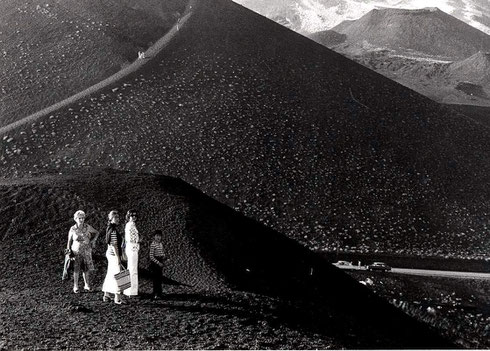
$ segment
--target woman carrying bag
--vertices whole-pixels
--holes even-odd
[[[115,275],[121,272],[121,257],[122,251],[121,247],[122,241],[122,237],[119,226],[119,213],[113,209],[108,215],[109,221],[106,231],[106,240],[107,246],[106,257],[108,262],[107,273],[103,284],[102,291],[104,292],[103,301],[108,301],[111,299],[110,294],[114,294],[114,303],[118,304],[122,304],[121,291],[116,280]]]

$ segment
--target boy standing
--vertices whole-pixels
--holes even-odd
[[[152,275],[153,287],[153,291],[154,299],[158,299],[162,298],[162,283],[163,281],[162,272],[164,257],[163,247],[162,240],[162,230],[155,230],[153,240],[150,246],[150,268]]]

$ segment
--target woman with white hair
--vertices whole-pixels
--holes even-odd
[[[85,222],[86,215],[84,211],[80,210],[75,212],[74,217],[76,224],[71,227],[68,234],[67,250],[73,254],[74,258],[74,285],[73,289],[74,293],[79,293],[78,283],[80,270],[82,269],[83,277],[85,285],[84,286],[84,290],[88,291],[92,291],[90,284],[90,271],[94,271],[94,266],[92,258],[92,249],[95,245],[99,232]]]
[[[119,213],[115,210],[111,210],[108,216],[109,222],[106,231],[106,240],[107,246],[106,257],[108,262],[107,273],[103,284],[102,291],[104,292],[103,301],[109,301],[111,298],[110,294],[114,294],[114,301],[117,305],[122,303],[121,296],[121,291],[118,286],[114,275],[121,271],[121,258],[122,250],[121,246],[123,238],[119,227]]]

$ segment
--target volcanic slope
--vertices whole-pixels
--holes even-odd
[[[453,109],[477,121],[482,124],[487,125],[490,129],[490,108],[481,106],[461,105],[450,105]]]
[[[327,31],[316,32],[309,35],[307,36],[311,39],[318,43],[330,48],[330,47],[335,46],[341,44],[345,42],[347,38],[347,35],[338,33],[332,30],[325,30]]]
[[[356,53],[350,52],[345,53],[346,56],[383,75],[438,102],[454,104],[468,104],[486,106],[490,105],[490,95],[489,72],[486,55],[480,52],[464,60],[456,61],[449,61],[397,54],[390,50],[358,51]],[[342,54],[343,49],[338,46],[332,48]]]
[[[417,10],[409,10],[389,8],[385,9],[374,9],[359,19],[351,21],[345,21],[331,29],[347,36],[347,42],[368,48],[385,48],[403,52],[411,52],[454,59],[464,59],[480,51],[490,51],[490,36],[446,13],[436,8],[428,8]]]
[[[470,82],[476,84],[490,86],[490,52],[479,52],[464,60],[454,63],[449,66],[449,71],[448,73],[452,79],[460,81]]]
[[[482,51],[490,41],[490,36],[473,28],[453,17],[435,9],[407,10],[386,9],[371,12],[359,20],[345,22],[337,29],[347,34],[339,34],[331,30],[310,34],[310,38],[403,85],[439,102],[458,104],[490,105],[488,78],[488,56]],[[478,38],[471,42],[470,38]],[[459,33],[453,33],[456,28]]]
[[[374,294],[320,257],[290,239],[226,207],[179,180],[167,177],[109,171],[85,172],[57,175],[0,182],[0,209],[3,218],[13,218],[0,223],[3,235],[0,248],[1,275],[0,340],[5,348],[97,348],[219,348],[230,349],[253,348],[448,348],[451,344]],[[71,291],[72,282],[61,283],[63,252],[74,211],[81,208],[89,214],[87,222],[104,233],[107,212],[115,208],[123,212],[131,207],[139,210],[138,224],[143,242],[140,251],[140,284],[142,297],[149,295],[151,283],[148,279],[148,255],[151,233],[156,229],[162,229],[166,260],[164,274],[175,287],[168,286],[163,301],[132,300],[123,307],[101,302],[102,293],[74,295]],[[97,291],[105,274],[104,239],[102,233],[95,251],[97,271],[92,277]],[[79,333],[80,322],[85,332]]]
[[[0,93],[0,126],[13,122],[52,104],[98,82],[116,72],[137,58],[137,51],[146,49],[166,32],[176,21],[185,6],[184,0],[173,0],[160,4],[139,0],[127,1],[106,0],[102,1],[78,0],[57,1],[53,0],[6,0],[0,2]]]
[[[316,249],[340,249],[436,255],[487,257],[490,246],[487,219],[489,215],[490,133],[488,129],[333,52],[230,1],[201,0],[193,3],[190,16],[162,52],[138,72],[98,93],[58,111],[4,132],[0,137],[0,172],[5,177],[14,177],[48,169],[60,172],[73,168],[98,166],[171,175],[187,181],[209,195],[251,217]]]

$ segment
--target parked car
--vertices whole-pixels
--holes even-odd
[[[332,264],[338,268],[346,270],[353,270],[358,269],[360,268],[352,264],[352,262],[348,261],[341,260]]]
[[[383,262],[375,262],[367,266],[367,270],[372,271],[379,271],[386,272],[391,270],[391,267],[386,264]]]

